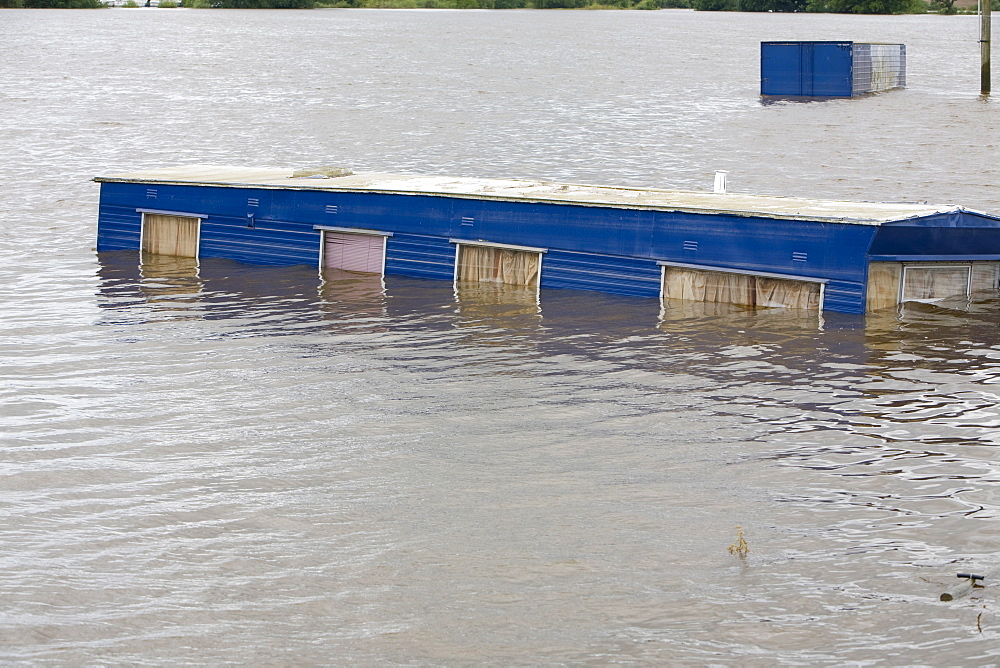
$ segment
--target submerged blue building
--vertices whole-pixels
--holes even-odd
[[[975,292],[997,293],[1000,270],[1000,217],[949,206],[828,201],[764,196],[576,185],[531,181],[382,174],[353,174],[346,170],[305,170],[186,166],[95,178],[101,185],[97,251],[128,250],[188,257],[224,257],[248,263],[275,265],[313,264],[323,270],[395,274],[455,281],[491,281],[543,288],[572,288],[646,297],[861,313],[906,302],[969,298]]]
[[[847,41],[787,41],[787,42],[761,42],[761,95],[766,97],[795,98],[848,98],[906,86],[906,50],[904,44],[862,43]]]

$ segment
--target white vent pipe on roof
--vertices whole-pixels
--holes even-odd
[[[719,170],[715,172],[714,193],[719,194],[725,194],[727,187],[727,171],[723,170]]]

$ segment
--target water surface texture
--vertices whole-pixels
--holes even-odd
[[[9,665],[994,665],[1000,662],[1000,606],[995,588],[949,604],[937,599],[959,571],[981,571],[1000,561],[999,306],[990,302],[915,307],[862,317],[674,304],[574,291],[458,290],[445,282],[341,277],[321,282],[314,267],[264,268],[208,259],[195,263],[94,251],[98,174],[190,163],[292,166],[345,165],[355,169],[709,189],[715,169],[727,169],[732,191],[957,204],[998,213],[997,102],[979,97],[976,17],[745,15],[686,12],[228,11],[224,10],[0,11],[0,662]],[[879,96],[821,103],[761,105],[758,42],[780,38],[904,42],[909,53],[909,88]],[[744,560],[728,553],[741,525],[751,550]]]

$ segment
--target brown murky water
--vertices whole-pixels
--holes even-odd
[[[586,292],[544,291],[540,300],[405,278],[318,280],[313,267],[263,268],[222,261],[144,263],[133,253],[94,254],[98,173],[182,163],[310,165],[708,189],[715,169],[729,169],[731,190],[782,194],[953,203],[999,213],[996,102],[978,98],[978,31],[975,17],[749,16],[685,12],[211,11],[117,9],[91,12],[0,11],[0,554],[0,662],[11,665],[314,664],[407,665],[669,664],[688,665],[991,665],[1000,663],[1000,606],[993,588],[948,605],[937,598],[959,570],[982,570],[1000,560],[999,305],[911,308],[867,317],[684,307]],[[911,87],[864,100],[762,106],[757,98],[759,41],[794,38],[906,42]],[[729,554],[741,525],[751,550],[745,561]]]

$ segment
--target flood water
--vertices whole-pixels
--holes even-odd
[[[114,9],[103,11],[0,10],[0,662],[6,665],[995,665],[1000,663],[1000,602],[995,587],[948,604],[938,598],[959,571],[981,572],[1000,561],[1000,349],[997,302],[912,307],[863,317],[675,304],[586,292],[545,290],[538,301],[511,291],[457,291],[448,283],[404,278],[319,280],[314,267],[264,268],[211,259],[190,263],[95,251],[97,175],[188,163],[292,166],[345,165],[355,169],[709,189],[715,169],[726,169],[734,192],[945,203],[1000,213],[999,104],[979,97],[977,18],[714,14],[687,12],[534,12],[339,10],[286,12]],[[759,98],[759,42],[778,38],[904,42],[908,48],[909,88],[855,101],[761,105]],[[740,526],[751,551],[743,560],[729,552]]]

